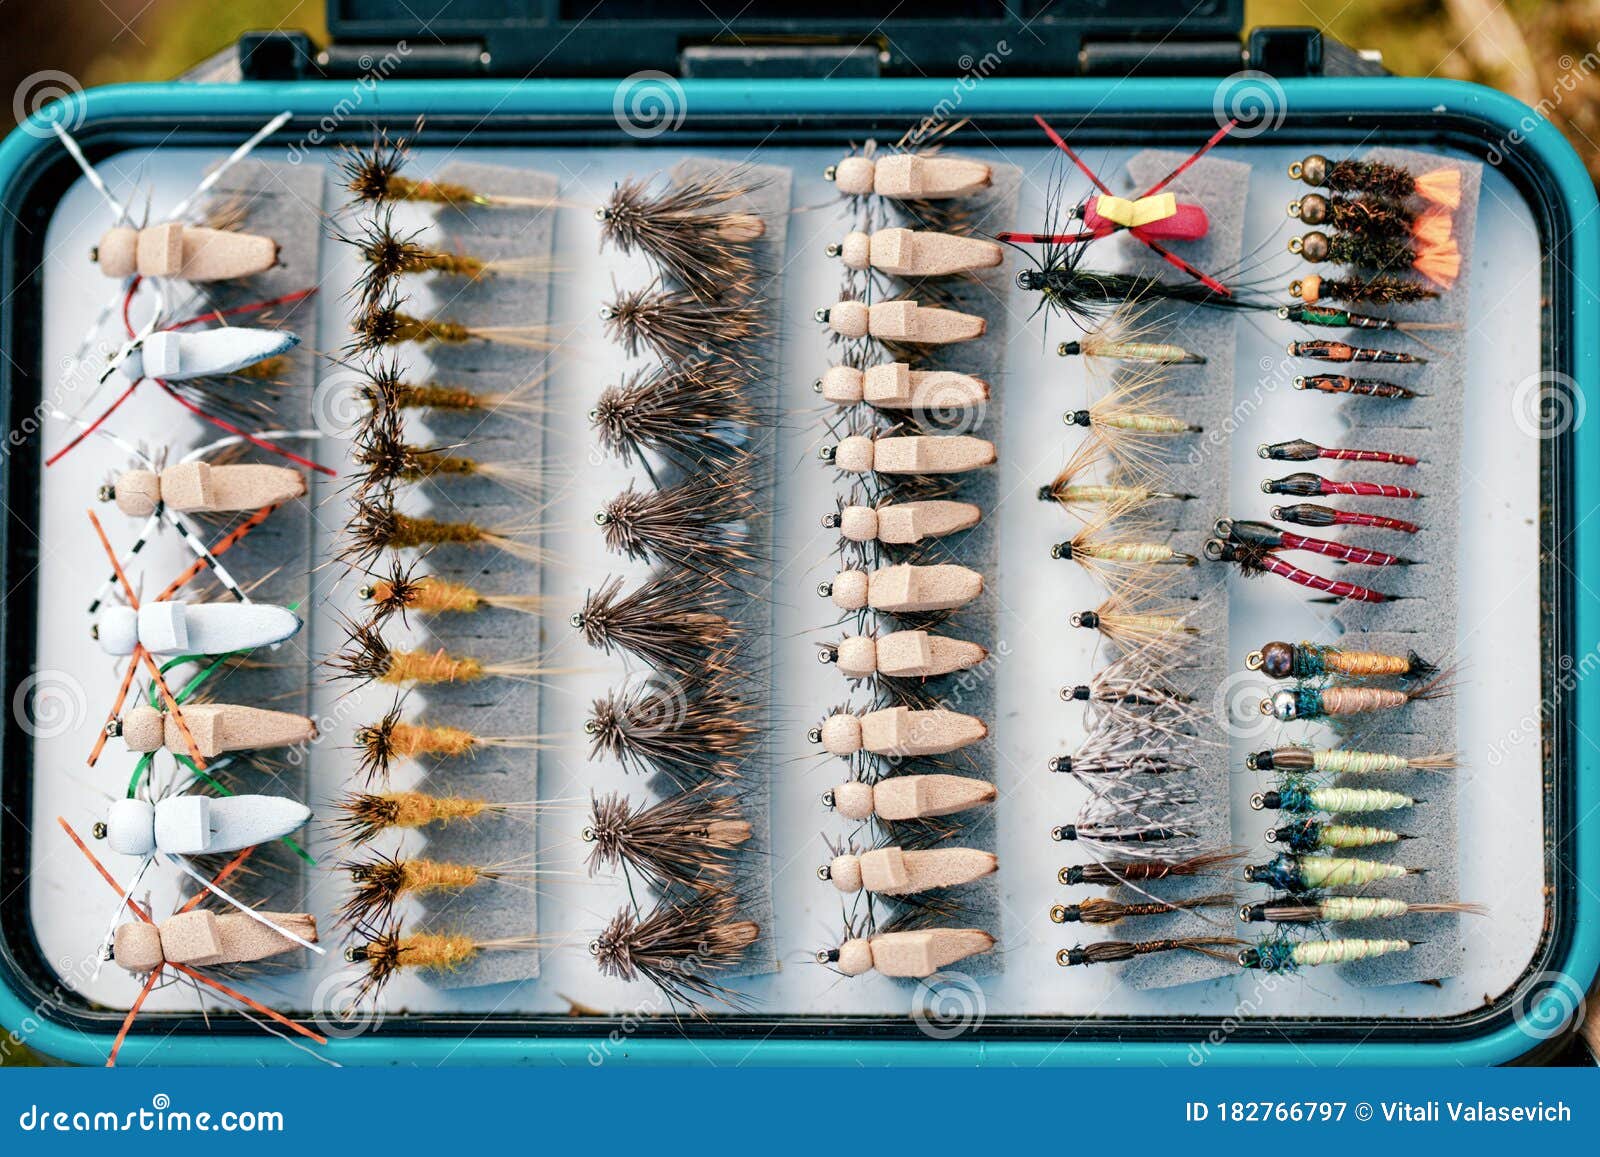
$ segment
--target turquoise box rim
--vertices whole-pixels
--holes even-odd
[[[331,1040],[324,1055],[344,1064],[581,1064],[612,1063],[771,1065],[1184,1065],[1197,1063],[1189,1041],[1071,1041],[1065,1028],[1061,1040],[860,1040],[838,1035],[804,1040],[681,1040],[611,1036],[547,1038],[385,1034]],[[1594,381],[1600,353],[1595,324],[1600,317],[1600,224],[1594,187],[1572,146],[1538,112],[1493,90],[1453,81],[1381,77],[1274,80],[1288,109],[1316,115],[1404,114],[1469,120],[1534,170],[1569,211],[1568,260],[1555,268],[1574,307],[1567,363],[1577,384]],[[322,117],[360,82],[126,85],[87,90],[38,112],[0,143],[0,191],[8,192],[19,174],[45,150],[60,148],[50,122],[58,119],[75,130],[119,119],[196,116],[222,106],[232,115]],[[864,110],[913,123],[951,96],[950,80],[690,81],[680,82],[691,117],[848,115]],[[591,118],[612,113],[615,81],[386,81],[366,88],[360,118],[452,114]],[[989,79],[962,90],[961,115],[1078,114],[1169,115],[1173,109],[1210,110],[1220,88],[1213,80]],[[1514,1023],[1474,1037],[1446,1041],[1326,1043],[1236,1041],[1205,1054],[1203,1063],[1229,1065],[1487,1065],[1513,1062],[1542,1042]],[[41,1052],[78,1063],[103,1064],[112,1034],[85,1033],[52,1020],[9,987],[0,987],[0,1022]],[[120,1052],[124,1064],[261,1064],[261,1041],[249,1036],[157,1037],[134,1033]],[[1600,894],[1579,887],[1570,915],[1567,957],[1556,963],[1563,977],[1586,992],[1600,973]],[[1572,433],[1572,489],[1582,505],[1600,501],[1600,423]],[[1570,769],[1579,816],[1600,808],[1600,748],[1580,745]],[[1600,880],[1600,827],[1575,825],[1569,834],[1572,867],[1579,879]],[[1570,541],[1574,572],[1600,572],[1600,526],[1579,521]],[[1580,590],[1572,606],[1573,638],[1600,642],[1600,596]],[[1520,1020],[1543,1025],[1570,993],[1556,986],[1534,995]],[[1580,695],[1573,714],[1578,734],[1600,734],[1600,700]],[[314,1063],[293,1050],[282,1050],[282,1063]]]

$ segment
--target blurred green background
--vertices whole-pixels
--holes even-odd
[[[32,72],[48,69],[69,73],[85,87],[112,83],[169,79],[237,39],[242,31],[273,28],[304,29],[319,40],[326,40],[322,0],[33,0],[0,7],[5,22],[4,91],[12,91]]]
[[[1600,4],[1600,0],[1355,0],[1313,3],[1308,0],[1248,0],[1246,25],[1316,25],[1354,48],[1381,50],[1388,69],[1399,74],[1467,79],[1497,87],[1541,110],[1565,132],[1600,180]],[[243,31],[276,28],[303,29],[325,42],[322,0],[34,0],[25,4],[14,1],[3,8],[6,37],[0,49],[0,91],[18,94],[0,113],[0,128],[10,128],[19,104],[25,109],[30,79],[47,70],[67,74],[83,87],[113,83],[169,79],[236,40]],[[0,1064],[28,1063],[35,1058],[13,1049],[9,1056],[0,1051]]]
[[[1467,79],[1495,86],[1546,112],[1588,157],[1593,174],[1600,175],[1600,36],[1600,0],[1247,0],[1246,27],[1269,24],[1318,26],[1355,48],[1380,50],[1389,69],[1399,74]],[[64,72],[83,86],[171,78],[253,29],[300,28],[325,41],[322,0],[18,0],[4,6],[6,41],[0,48],[0,90],[19,94],[10,106],[0,108],[0,128],[10,128],[18,102],[25,104],[28,79],[45,70]]]

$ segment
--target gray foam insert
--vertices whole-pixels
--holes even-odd
[[[1411,649],[1446,670],[1456,661],[1459,579],[1457,570],[1462,472],[1462,395],[1476,384],[1466,352],[1466,325],[1470,305],[1466,272],[1471,266],[1482,168],[1470,162],[1451,160],[1462,171],[1462,204],[1453,212],[1455,237],[1461,252],[1463,279],[1435,300],[1383,313],[1406,320],[1453,323],[1458,329],[1423,333],[1430,350],[1399,334],[1353,331],[1344,341],[1420,353],[1430,360],[1424,365],[1359,367],[1352,371],[1408,384],[1424,395],[1413,400],[1347,399],[1341,405],[1352,447],[1395,450],[1415,454],[1423,461],[1415,468],[1355,462],[1328,462],[1328,477],[1398,483],[1423,492],[1419,501],[1338,497],[1329,503],[1340,508],[1391,514],[1422,526],[1415,536],[1347,526],[1328,536],[1416,559],[1413,567],[1340,568],[1340,575],[1403,599],[1385,604],[1343,602],[1331,616],[1336,646],[1401,654]],[[1426,869],[1423,875],[1372,885],[1363,892],[1418,902],[1471,900],[1459,894],[1458,776],[1426,772],[1361,779],[1364,784],[1389,788],[1426,801],[1414,809],[1354,819],[1398,831],[1410,840],[1349,854]],[[1406,953],[1340,966],[1351,982],[1381,985],[1454,976],[1462,959],[1459,915],[1439,914],[1342,926],[1335,934],[1352,937],[1404,937],[1421,943]],[[1413,703],[1399,711],[1337,722],[1346,747],[1411,755],[1458,751],[1457,700],[1452,696]],[[1441,164],[1433,154],[1378,148],[1366,156],[1423,174]]]
[[[497,679],[419,689],[408,696],[406,718],[463,727],[480,736],[524,736],[539,733],[541,682]],[[548,325],[551,289],[548,272],[521,276],[490,276],[478,280],[430,278],[431,304],[414,287],[407,311],[477,326]],[[543,871],[568,868],[540,855],[533,816],[514,812],[483,816],[471,822],[435,825],[404,838],[406,854],[480,866],[510,863]],[[488,607],[468,615],[412,616],[409,644],[499,663],[537,658],[545,652],[544,617]],[[417,928],[489,939],[551,933],[538,924],[538,880],[484,883],[460,892],[427,896]],[[553,211],[535,208],[442,209],[436,212],[440,246],[489,260],[552,257]],[[447,478],[412,487],[398,500],[406,510],[506,531],[531,531],[539,526],[548,492],[533,500],[489,478]],[[539,800],[538,751],[486,748],[466,758],[430,760],[420,787],[435,794],[467,796],[495,803],[524,803]],[[410,443],[459,446],[455,451],[481,461],[543,466],[539,441],[522,421],[430,416],[427,424],[408,416],[405,433]],[[473,341],[460,346],[436,345],[426,349],[440,378],[484,391],[510,391],[543,373],[547,354],[515,345]],[[538,595],[544,568],[488,547],[467,549],[441,548],[430,552],[420,569],[469,584],[485,594]],[[552,197],[559,191],[555,176],[516,168],[455,161],[440,170],[439,180],[464,184],[487,194]],[[482,952],[452,972],[427,974],[426,980],[442,988],[473,987],[535,978],[540,972],[540,951]],[[407,640],[406,628],[394,621],[384,631],[392,646]]]
[[[786,167],[694,158],[679,163],[671,172],[673,180],[691,180],[708,173],[739,172],[750,177],[751,188],[726,204],[729,210],[759,214],[766,228],[751,248],[756,271],[755,293],[772,336],[743,352],[754,359],[749,395],[766,424],[750,432],[749,448],[755,457],[756,502],[769,513],[751,527],[759,556],[773,559],[777,460],[779,440],[776,416],[780,410],[782,377],[776,336],[783,316],[782,280],[791,198],[792,172]],[[731,578],[744,599],[735,616],[745,625],[748,641],[741,658],[752,677],[745,693],[759,700],[760,746],[746,768],[738,797],[753,834],[739,852],[737,893],[742,917],[757,922],[764,934],[744,951],[730,975],[761,975],[779,969],[773,930],[776,918],[772,897],[771,780],[773,769],[770,737],[775,724],[770,679],[774,668],[772,573]],[[675,789],[660,777],[653,786],[663,795]]]
[[[988,649],[989,659],[973,669],[921,682],[920,689],[941,707],[980,718],[989,725],[992,737],[944,758],[950,772],[994,782],[997,772],[993,730],[998,724],[993,665],[1005,661],[999,622],[1004,612],[996,506],[1003,499],[998,468],[955,475],[956,489],[949,497],[976,504],[986,516],[969,530],[920,544],[914,561],[921,566],[952,562],[982,573],[986,586],[979,598],[930,629],[935,633],[976,643]],[[930,349],[917,368],[968,372],[991,384],[988,403],[963,416],[947,415],[949,424],[929,423],[927,433],[965,433],[995,441],[999,454],[1006,452],[1000,436],[1006,387],[1005,361],[1012,317],[1007,298],[1012,271],[1004,265],[975,275],[914,283],[847,277],[872,300],[885,300],[903,290],[914,298],[986,318],[986,331],[978,340]],[[959,204],[973,232],[982,236],[1006,228],[1014,220],[1022,174],[1015,166],[995,165],[988,190]],[[961,887],[937,902],[951,909],[941,923],[981,927],[1003,942],[1003,908],[997,874]],[[953,830],[941,843],[999,852],[995,812],[1002,802],[939,820]],[[932,227],[892,201],[868,204],[864,220],[847,228]],[[1004,955],[999,951],[962,961],[958,968],[974,977],[1002,970]],[[835,835],[864,847],[890,839],[872,824]],[[872,615],[866,633],[885,634],[908,626],[890,615]],[[879,924],[907,910],[905,904],[878,902]],[[914,761],[899,768],[880,767],[887,774],[940,770]],[[848,623],[844,630],[831,626],[817,641],[834,641],[857,630]],[[853,711],[871,709],[864,690],[849,697]],[[894,415],[866,415],[864,421],[893,421]],[[850,490],[849,479],[840,480],[839,490]],[[1007,870],[1002,856],[999,871]]]
[[[1173,533],[1174,546],[1203,560],[1196,567],[1157,575],[1158,593],[1167,600],[1199,599],[1195,620],[1203,632],[1179,669],[1165,673],[1175,686],[1208,705],[1227,676],[1229,637],[1225,566],[1204,560],[1202,546],[1216,519],[1227,515],[1230,469],[1227,436],[1232,423],[1238,314],[1224,309],[1172,303],[1153,308],[1144,320],[1160,328],[1151,340],[1170,340],[1206,357],[1205,364],[1170,368],[1161,407],[1202,427],[1202,432],[1177,441],[1166,451],[1162,474],[1175,491],[1197,495],[1193,500],[1156,508]],[[1197,162],[1167,188],[1183,200],[1201,204],[1210,218],[1207,235],[1198,241],[1170,245],[1171,250],[1228,285],[1230,272],[1241,262],[1250,166],[1209,156]],[[1232,844],[1229,753],[1216,726],[1210,724],[1190,752],[1195,768],[1166,786],[1188,788],[1196,802],[1183,813],[1199,844],[1210,850]],[[1137,989],[1156,989],[1214,979],[1238,971],[1233,963],[1190,952],[1169,952],[1142,957],[1119,966],[1123,981]],[[1232,913],[1179,911],[1109,928],[1102,938],[1139,940],[1232,935]],[[1131,194],[1143,192],[1184,160],[1188,154],[1149,149],[1129,159],[1126,185]],[[1227,881],[1218,877],[1196,877],[1140,886],[1151,896],[1176,900],[1229,890]],[[1123,237],[1131,271],[1171,281],[1187,276],[1134,238]],[[1150,897],[1130,888],[1117,888],[1114,898],[1126,902],[1145,902]]]
[[[312,497],[283,504],[219,561],[257,602],[297,606],[306,626],[276,649],[254,652],[247,664],[221,667],[203,689],[211,700],[308,715],[317,654],[312,632],[312,579],[301,560],[311,557],[314,529]],[[278,265],[254,278],[206,286],[207,305],[195,309],[225,309],[318,286],[325,174],[319,167],[248,159],[225,172],[208,199],[209,209],[241,213],[240,229],[272,237],[280,246]],[[249,428],[311,429],[320,336],[314,299],[303,300],[262,313],[230,317],[227,324],[285,328],[302,339],[277,374],[271,417]],[[227,890],[238,897],[284,909],[318,911],[307,899],[306,863],[280,842],[252,855],[252,871],[232,878]],[[303,752],[265,752],[270,761],[239,764],[218,778],[233,792],[281,795],[317,807],[307,796],[309,778]],[[199,537],[209,544],[249,515],[239,515],[225,523],[191,522]],[[178,597],[195,597],[194,591],[207,590],[206,599],[231,598],[203,574]],[[284,458],[248,446],[242,452],[245,461],[286,465]],[[307,458],[325,460],[317,442],[296,441],[285,445]],[[223,437],[227,432],[207,426],[202,441]],[[309,830],[295,834],[302,847],[309,844]]]

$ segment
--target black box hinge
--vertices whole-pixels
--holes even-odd
[[[325,68],[349,73],[350,46],[407,44],[429,70],[442,70],[452,58],[465,69],[460,75],[623,78],[644,70],[703,77],[822,76],[963,77],[987,60],[994,66],[986,75],[1062,77],[1079,73],[1086,62],[1102,73],[1117,63],[1142,62],[1153,75],[1217,70],[1230,50],[1239,57],[1245,0],[958,0],[804,0],[433,0],[327,0],[327,24],[336,46],[328,50]],[[423,74],[408,58],[399,75]]]
[[[495,75],[492,56],[484,41],[469,41],[438,43],[418,43],[403,40],[392,43],[335,42],[317,56],[317,64],[322,74],[330,78],[425,79],[481,77]]]
[[[724,79],[768,78],[779,77],[809,79],[845,78],[850,79],[880,77],[887,54],[875,45],[729,45],[713,44],[686,46],[679,55],[679,73],[683,78]]]
[[[1085,41],[1079,53],[1078,72],[1084,77],[1147,77],[1226,76],[1245,68],[1247,59],[1244,47],[1237,38],[1211,41],[1171,41],[1152,43],[1137,41]]]
[[[1227,76],[1248,69],[1278,77],[1382,74],[1381,61],[1331,40],[1312,27],[1261,28],[1240,39],[1241,0],[1146,0],[1135,8],[1115,0],[1080,0],[1063,16],[1049,0],[952,2],[922,0],[915,22],[877,21],[867,0],[811,0],[806,17],[786,14],[787,5],[745,0],[731,23],[705,19],[722,0],[694,0],[695,10],[617,0],[598,0],[581,15],[558,0],[455,0],[436,16],[438,1],[414,0],[397,10],[386,0],[330,0],[329,21],[335,41],[318,52],[303,32],[246,33],[236,48],[237,75],[258,81],[312,77],[355,78],[588,77],[618,79],[649,71],[694,78],[1037,77],[1140,77]],[[819,6],[838,16],[824,22]]]

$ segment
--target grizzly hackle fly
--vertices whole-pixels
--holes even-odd
[[[635,873],[657,890],[673,887],[696,892],[714,892],[727,889],[734,879],[736,853],[752,836],[751,826],[737,800],[716,785],[705,784],[659,801],[635,804],[619,792],[593,797],[591,817],[582,834],[585,841],[592,844],[587,863],[591,874],[609,869]]]
[[[595,522],[603,531],[608,549],[628,557],[693,571],[717,582],[725,582],[728,575],[750,576],[755,555],[748,525],[756,515],[755,490],[747,470],[741,467],[722,472],[693,474],[675,485],[643,490],[631,485],[596,513]]]
[[[631,358],[646,349],[665,361],[682,362],[708,355],[734,356],[734,351],[769,334],[758,300],[728,301],[703,301],[687,290],[669,290],[653,284],[637,290],[619,292],[612,302],[601,310],[608,338],[621,344]]]
[[[726,893],[699,893],[684,899],[665,898],[647,915],[639,916],[632,907],[622,909],[589,947],[602,973],[626,981],[645,978],[670,1001],[704,1017],[706,1002],[717,999],[736,1007],[743,1003],[739,995],[712,979],[736,966],[744,951],[760,937],[760,926],[753,921],[739,919],[737,899]]]
[[[629,465],[638,460],[654,481],[659,481],[646,452],[654,453],[682,470],[732,465],[749,456],[748,444],[759,417],[746,392],[750,385],[749,373],[726,359],[711,358],[638,372],[604,391],[589,416],[603,449]]]
[[[583,608],[571,616],[571,623],[591,646],[609,653],[618,650],[632,653],[658,671],[681,678],[700,677],[726,669],[741,632],[729,615],[734,601],[727,587],[710,584],[693,571],[653,575],[632,591],[623,593],[621,577],[613,577],[586,598]]]
[[[678,180],[659,192],[652,192],[648,180],[630,179],[619,184],[606,204],[596,211],[603,240],[626,252],[645,252],[663,276],[703,300],[748,294],[756,272],[749,248],[765,234],[765,224],[757,214],[727,207],[757,187],[747,173],[731,170]]]
[[[736,779],[757,748],[759,735],[755,703],[733,691],[730,678],[722,675],[698,687],[656,678],[644,680],[629,688],[612,691],[606,698],[595,700],[583,729],[591,739],[590,759],[607,756],[620,762],[626,772],[644,775],[663,774],[685,789],[706,781]]]

